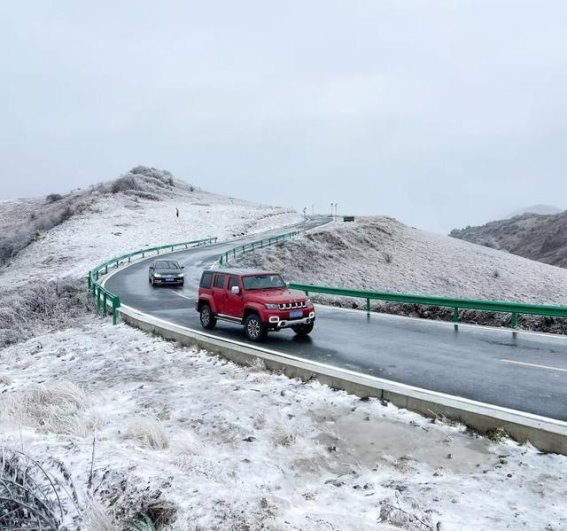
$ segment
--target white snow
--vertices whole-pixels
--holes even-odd
[[[467,432],[462,426],[426,420],[420,416],[373,400],[364,401],[313,382],[308,384],[264,371],[262,367],[242,368],[206,353],[182,347],[88,314],[81,326],[33,337],[0,351],[0,443],[40,459],[49,456],[63,461],[71,471],[83,506],[90,507],[91,515],[117,520],[139,509],[144,493],[161,491],[161,499],[177,504],[178,514],[172,530],[294,529],[325,530],[407,529],[411,530],[566,529],[567,458],[540,454],[530,446],[520,446],[508,440],[496,443]],[[241,232],[272,228],[294,221],[294,213],[203,195],[197,201],[176,199],[159,202],[139,200],[136,207],[118,195],[97,205],[98,210],[70,220],[49,232],[19,255],[9,267],[0,271],[0,285],[70,274],[82,277],[92,265],[139,247],[216,235],[225,239]],[[94,438],[95,442],[94,493],[87,488]]]

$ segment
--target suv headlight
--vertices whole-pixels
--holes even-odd
[[[163,276],[159,273],[154,273],[154,277],[159,278],[160,278]]]
[[[182,273],[176,275],[178,276],[176,277],[180,278],[184,278],[184,274]]]
[[[279,309],[279,305],[277,304],[265,304],[266,309],[271,310],[277,310]]]
[[[305,301],[305,305],[308,306],[312,304],[312,302],[310,298],[307,298]]]

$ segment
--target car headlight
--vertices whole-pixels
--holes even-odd
[[[162,276],[162,275],[158,273],[154,273],[154,277],[159,278],[163,277]]]
[[[306,306],[308,306],[312,304],[312,303],[311,299],[307,298],[305,301]]]
[[[177,277],[180,278],[184,278],[184,274],[182,273],[180,274],[178,274]]]
[[[265,304],[266,309],[271,310],[277,310],[279,309],[279,305],[277,304]]]

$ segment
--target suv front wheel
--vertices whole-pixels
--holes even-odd
[[[245,321],[245,332],[248,339],[256,342],[264,340],[266,338],[268,330],[266,325],[261,321],[259,315],[255,313],[248,315]]]
[[[214,328],[216,324],[216,319],[213,314],[208,304],[202,304],[200,311],[200,320],[202,327],[209,330]]]

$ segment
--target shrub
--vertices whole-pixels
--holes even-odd
[[[0,506],[0,529],[9,530],[62,529],[64,515],[72,511],[77,513],[77,500],[75,488],[68,472],[61,463],[54,463],[48,472],[47,466],[22,453],[2,448],[0,452],[0,498],[2,502]]]
[[[59,329],[67,326],[80,316],[84,316],[89,307],[83,281],[75,279],[66,279],[38,284],[32,283],[13,291],[0,290],[0,297],[3,303],[0,309],[0,348],[27,339],[32,335],[41,332],[41,328],[54,329]]]
[[[47,203],[51,203],[62,200],[63,198],[63,196],[59,194],[55,193],[53,193],[46,196],[46,201]]]

